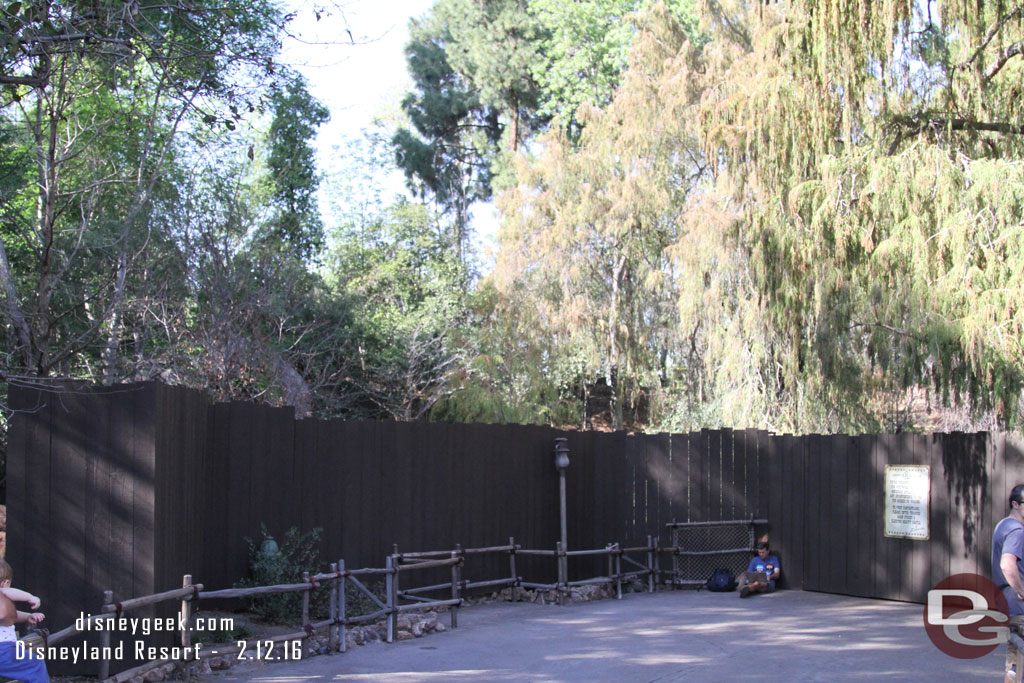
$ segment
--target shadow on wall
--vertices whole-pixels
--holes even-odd
[[[987,468],[987,455],[986,440],[983,435],[957,435],[967,437],[963,439],[944,439],[942,447],[942,460],[948,493],[953,504],[961,513],[963,521],[962,527],[965,552],[969,554],[976,552],[980,526],[985,509],[983,505],[988,499],[989,478]]]

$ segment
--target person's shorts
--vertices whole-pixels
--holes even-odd
[[[0,642],[0,675],[28,683],[48,683],[49,679],[45,663],[42,658],[29,656],[18,658],[14,642]]]

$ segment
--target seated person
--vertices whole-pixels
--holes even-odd
[[[780,575],[780,564],[777,556],[770,553],[769,543],[762,541],[757,544],[757,556],[752,558],[745,573],[741,575],[739,583],[741,587],[740,597],[745,598],[753,593],[768,592],[774,592],[776,588],[776,582]]]

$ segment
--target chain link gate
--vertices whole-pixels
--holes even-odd
[[[755,526],[768,524],[766,519],[739,520],[704,522],[675,522],[665,525],[671,530],[673,559],[673,583],[679,585],[703,585],[717,568],[724,567],[733,571],[737,576],[746,570],[755,547]]]

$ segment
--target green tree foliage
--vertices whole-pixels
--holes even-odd
[[[528,12],[528,3],[524,0],[447,0],[436,9],[446,17],[451,39],[445,46],[446,56],[453,69],[465,77],[483,104],[497,111],[505,131],[506,149],[514,153],[520,144],[537,125],[536,113],[542,93],[534,77],[540,65],[540,50],[545,31]]]
[[[639,23],[628,66],[609,104],[601,111],[582,109],[583,134],[575,148],[557,133],[541,139],[537,159],[520,163],[516,186],[502,198],[506,218],[495,282],[498,311],[529,322],[519,327],[519,348],[541,349],[549,339],[568,357],[579,355],[582,378],[592,381],[600,368],[627,406],[636,391],[653,396],[656,420],[673,429],[719,424],[802,431],[914,427],[900,404],[917,395],[932,409],[961,404],[1013,425],[1024,372],[1021,361],[1021,114],[1018,106],[1024,15],[1006,3],[838,2],[700,2],[698,40],[663,6],[653,7]],[[540,356],[554,369],[558,353]],[[537,351],[518,354],[528,363]]]
[[[413,128],[399,128],[392,137],[398,166],[403,170],[412,188],[421,197],[431,197],[450,218],[459,256],[465,255],[469,234],[469,207],[475,200],[487,200],[491,194],[491,160],[501,132],[497,109],[485,105],[467,78],[452,68],[447,51],[452,39],[446,5],[440,3],[425,18],[410,23],[410,41],[406,47],[407,64],[414,83],[414,90],[404,98],[402,105]]]
[[[294,254],[302,258],[308,258],[319,252],[323,245],[323,229],[316,198],[319,182],[312,143],[318,127],[329,119],[328,109],[309,94],[302,79],[296,75],[271,93],[270,101],[275,113],[269,132],[268,177],[274,186],[270,199],[276,211],[269,235],[286,243]]]
[[[506,220],[501,237],[502,246],[493,278],[503,312],[529,321],[522,327],[530,344],[544,344],[544,338],[558,339],[557,348],[547,358],[545,367],[554,380],[585,387],[601,377],[612,390],[612,424],[622,428],[625,409],[637,410],[644,388],[658,387],[669,378],[669,341],[677,328],[672,301],[677,284],[665,250],[676,240],[681,208],[691,186],[681,158],[687,153],[686,140],[657,125],[664,115],[665,97],[649,84],[658,79],[686,38],[684,28],[663,12],[656,24],[638,38],[633,63],[608,108],[586,110],[582,138],[575,146],[562,129],[552,130],[538,141],[542,152],[536,161],[519,163],[517,186],[501,198]]]
[[[437,402],[450,393],[454,376],[465,360],[466,350],[456,345],[465,310],[463,285],[467,277],[451,236],[424,205],[399,200],[389,205],[369,204],[360,211],[347,212],[332,234],[332,244],[326,264],[326,276],[338,301],[344,302],[351,312],[352,362],[335,394],[336,410],[352,416],[413,420],[426,416]]]
[[[796,426],[841,426],[872,410],[880,395],[919,386],[930,391],[935,403],[964,402],[1012,421],[1022,382],[1019,244],[1021,224],[1021,116],[1014,93],[1019,91],[1022,65],[1018,56],[1024,29],[1020,8],[994,3],[888,1],[869,5],[853,2],[789,3],[752,10],[744,5],[721,7],[708,24],[719,40],[699,60],[716,78],[698,112],[707,157],[716,161],[715,205],[734,205],[732,245],[747,252],[756,296],[777,341],[765,359],[778,370],[780,396],[803,392],[805,405],[793,397]],[[815,414],[806,403],[830,406],[830,414]]]
[[[4,158],[15,159],[26,174],[0,198],[2,242],[0,246],[0,274],[11,353],[7,369],[17,375],[83,374],[117,380],[117,351],[127,333],[123,324],[134,272],[156,245],[168,243],[168,236],[154,233],[160,201],[173,202],[176,190],[169,180],[176,159],[175,140],[182,127],[218,124],[234,129],[246,106],[254,107],[254,83],[272,77],[282,17],[271,3],[56,3],[32,1],[11,3],[0,11],[4,40],[0,58],[0,80],[5,97],[0,108]]]
[[[546,32],[541,47],[542,57],[534,68],[535,77],[543,93],[542,115],[559,116],[571,127],[576,123],[576,113],[585,103],[603,108],[610,102],[628,62],[629,49],[638,29],[634,16],[653,5],[649,0],[586,0],[568,3],[557,0],[529,0],[529,9]],[[693,34],[696,20],[690,0],[674,0],[666,4],[673,16]]]

